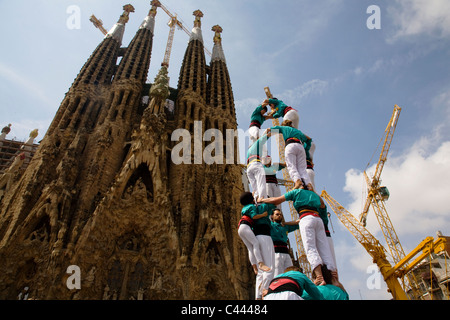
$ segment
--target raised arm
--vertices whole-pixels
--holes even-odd
[[[268,204],[278,205],[285,201],[286,201],[286,199],[284,195],[282,195],[278,197],[273,197],[262,199],[258,199],[258,202],[263,203],[270,203]]]

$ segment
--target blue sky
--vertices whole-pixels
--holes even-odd
[[[300,115],[300,129],[312,137],[317,145],[315,156],[316,188],[319,192],[324,189],[357,217],[364,203],[365,187],[362,172],[375,153],[369,169],[376,163],[380,150],[376,148],[397,103],[402,109],[389,156],[381,177],[392,194],[386,206],[405,251],[409,252],[425,237],[434,236],[437,229],[450,236],[450,217],[447,198],[450,193],[450,79],[450,3],[446,0],[399,0],[389,1],[369,0],[227,0],[163,0],[163,4],[180,17],[188,30],[193,27],[193,10],[203,10],[202,28],[205,45],[211,52],[213,33],[210,28],[217,23],[223,28],[222,42],[232,83],[239,128],[247,130],[251,112],[265,97],[263,87],[269,86],[275,96],[297,109]],[[30,131],[39,127],[38,141],[43,137],[65,94],[83,65],[104,35],[88,21],[92,13],[102,20],[108,31],[118,19],[126,2],[115,0],[67,0],[5,1],[1,0],[0,9],[4,13],[0,25],[3,45],[0,54],[0,127],[13,123],[8,139],[26,140]],[[341,281],[353,299],[390,299],[382,280],[380,288],[369,289],[366,283],[370,275],[371,258],[332,213],[333,235]],[[148,83],[153,81],[162,62],[169,29],[166,24],[169,18],[162,10],[158,10]],[[189,37],[181,30],[176,30],[169,70],[171,87],[176,87],[178,74]],[[150,1],[130,0],[136,11],[132,13],[124,35],[123,46],[128,45],[148,11]],[[366,22],[371,15],[366,12],[370,4],[380,7],[381,29],[368,29]],[[74,5],[80,9],[80,25],[74,29],[67,28],[67,21],[73,12],[66,9]],[[368,229],[384,244],[384,239],[373,213],[369,213]]]

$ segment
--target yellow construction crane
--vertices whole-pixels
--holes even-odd
[[[95,17],[95,15],[91,15],[90,19],[89,19],[94,25],[97,28],[105,35],[109,32],[103,27],[103,22]]]
[[[374,263],[376,263],[387,285],[389,291],[395,300],[406,300],[419,297],[416,292],[411,292],[411,296],[408,296],[408,289],[402,287],[398,279],[404,279],[404,277],[410,275],[410,271],[432,253],[440,253],[446,249],[446,239],[443,237],[438,237],[434,240],[431,236],[426,238],[414,249],[407,255],[406,255],[397,263],[393,267],[389,261],[388,261],[385,248],[380,243],[356,218],[334,199],[324,190],[320,193],[322,197],[335,213],[338,218],[356,239],[366,250],[371,256]],[[412,260],[418,253],[422,253],[413,260]]]
[[[372,207],[381,229],[392,257],[394,264],[398,263],[405,257],[405,253],[383,202],[389,198],[389,192],[386,186],[381,186],[381,173],[387,158],[401,110],[399,106],[395,105],[392,115],[389,121],[382,139],[383,144],[379,159],[373,176],[371,180],[365,170],[364,175],[367,185],[368,190],[364,208],[360,216],[360,223],[364,226],[366,226],[367,217],[370,205]],[[413,289],[416,287],[414,279],[408,276],[404,284],[405,289]]]
[[[168,66],[169,64],[170,57],[173,41],[175,29],[176,25],[179,29],[182,29],[189,36],[191,36],[191,32],[183,25],[181,21],[178,20],[176,15],[172,14],[160,1],[157,1],[158,3],[154,5],[161,7],[166,13],[170,18],[168,25],[170,28],[170,30],[165,53],[164,59],[162,65]],[[211,53],[205,48],[204,47],[205,52],[211,57]]]
[[[294,233],[296,241],[297,247],[298,261],[300,266],[303,270],[303,273],[311,277],[311,268],[306,256],[306,253],[302,241],[300,231],[296,230]],[[295,185],[292,181],[286,168],[282,169],[283,179],[280,184],[284,185],[286,189],[286,192],[291,191]],[[285,158],[284,154],[285,144],[282,135],[278,135],[277,140],[279,155],[280,163],[285,163]],[[298,220],[298,214],[291,201],[289,201],[289,205],[291,216],[292,221]],[[269,87],[265,87],[264,90],[266,94],[267,98],[273,98],[272,94]],[[272,121],[273,126],[279,126],[279,120],[274,118]]]

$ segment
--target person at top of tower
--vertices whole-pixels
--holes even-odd
[[[270,105],[271,109],[271,110],[268,115],[268,118],[278,118],[282,117],[284,122],[284,120],[291,120],[292,122],[292,126],[297,129],[298,129],[299,123],[299,115],[297,111],[293,108],[289,106],[288,106],[281,100],[276,99],[278,98],[269,98],[271,99],[267,99],[262,103],[266,103]]]
[[[306,170],[307,166],[306,157],[306,151],[303,144],[312,138],[305,135],[299,130],[293,127],[291,120],[284,120],[281,126],[276,126],[266,129],[265,135],[270,137],[273,131],[275,130],[282,134],[283,138],[285,141],[285,156],[287,168],[291,179],[295,182],[294,189],[304,188],[303,182],[309,190],[313,190],[312,183]]]
[[[250,126],[248,130],[250,137],[250,145],[251,145],[259,139],[260,135],[260,131],[261,127],[264,122],[264,121],[269,117],[264,114],[269,110],[267,108],[268,102],[264,101],[263,103],[256,108],[255,109],[252,114],[250,118]]]
[[[259,197],[263,198],[267,198],[267,193],[264,168],[261,161],[262,158],[263,148],[268,138],[267,134],[260,137],[255,143],[251,145],[247,151],[247,176],[251,185],[255,199]]]
[[[337,271],[331,249],[325,233],[324,222],[325,217],[320,217],[323,212],[320,208],[324,208],[325,204],[321,197],[313,191],[301,189],[294,189],[279,197],[263,199],[259,199],[258,202],[269,203],[275,205],[279,204],[285,201],[292,201],[294,207],[298,212],[300,221],[299,226],[302,242],[304,246],[307,258],[316,277],[316,285],[325,285],[326,283],[322,274],[321,265],[327,265],[328,269],[332,271]]]
[[[268,212],[266,211],[260,214],[258,214],[255,201],[252,194],[249,192],[243,192],[240,198],[240,202],[243,207],[241,211],[241,220],[239,221],[238,234],[244,243],[248,250],[249,258],[253,269],[256,275],[258,274],[258,268],[265,272],[271,271],[269,267],[265,265],[261,254],[260,245],[252,229],[255,220],[268,216]]]
[[[291,257],[289,253],[288,244],[288,233],[292,232],[299,229],[299,221],[293,221],[285,222],[281,210],[277,208],[273,210],[271,228],[271,236],[274,244],[275,258],[275,266],[274,275],[276,276],[279,274],[283,273],[285,269],[293,265]]]

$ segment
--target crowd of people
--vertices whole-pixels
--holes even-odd
[[[263,100],[251,115],[249,132],[250,136],[250,145],[247,152],[247,176],[253,192],[243,192],[240,200],[243,207],[239,224],[238,233],[248,250],[249,259],[256,276],[255,299],[276,300],[349,300],[348,294],[339,281],[333,242],[328,227],[328,215],[326,206],[323,200],[315,191],[313,154],[316,146],[311,138],[298,129],[299,117],[298,111],[275,98]],[[294,266],[288,247],[288,233],[299,230],[307,259],[311,267],[311,280],[306,276],[299,267]],[[268,139],[275,134],[281,134],[285,143],[284,155],[286,163],[273,163],[265,145]],[[292,190],[282,194],[279,187],[276,172],[286,168],[294,185]],[[281,204],[286,201],[292,201],[293,206],[298,213],[298,220],[285,222],[281,208]],[[283,124],[262,130],[261,127],[265,120],[283,117]]]

